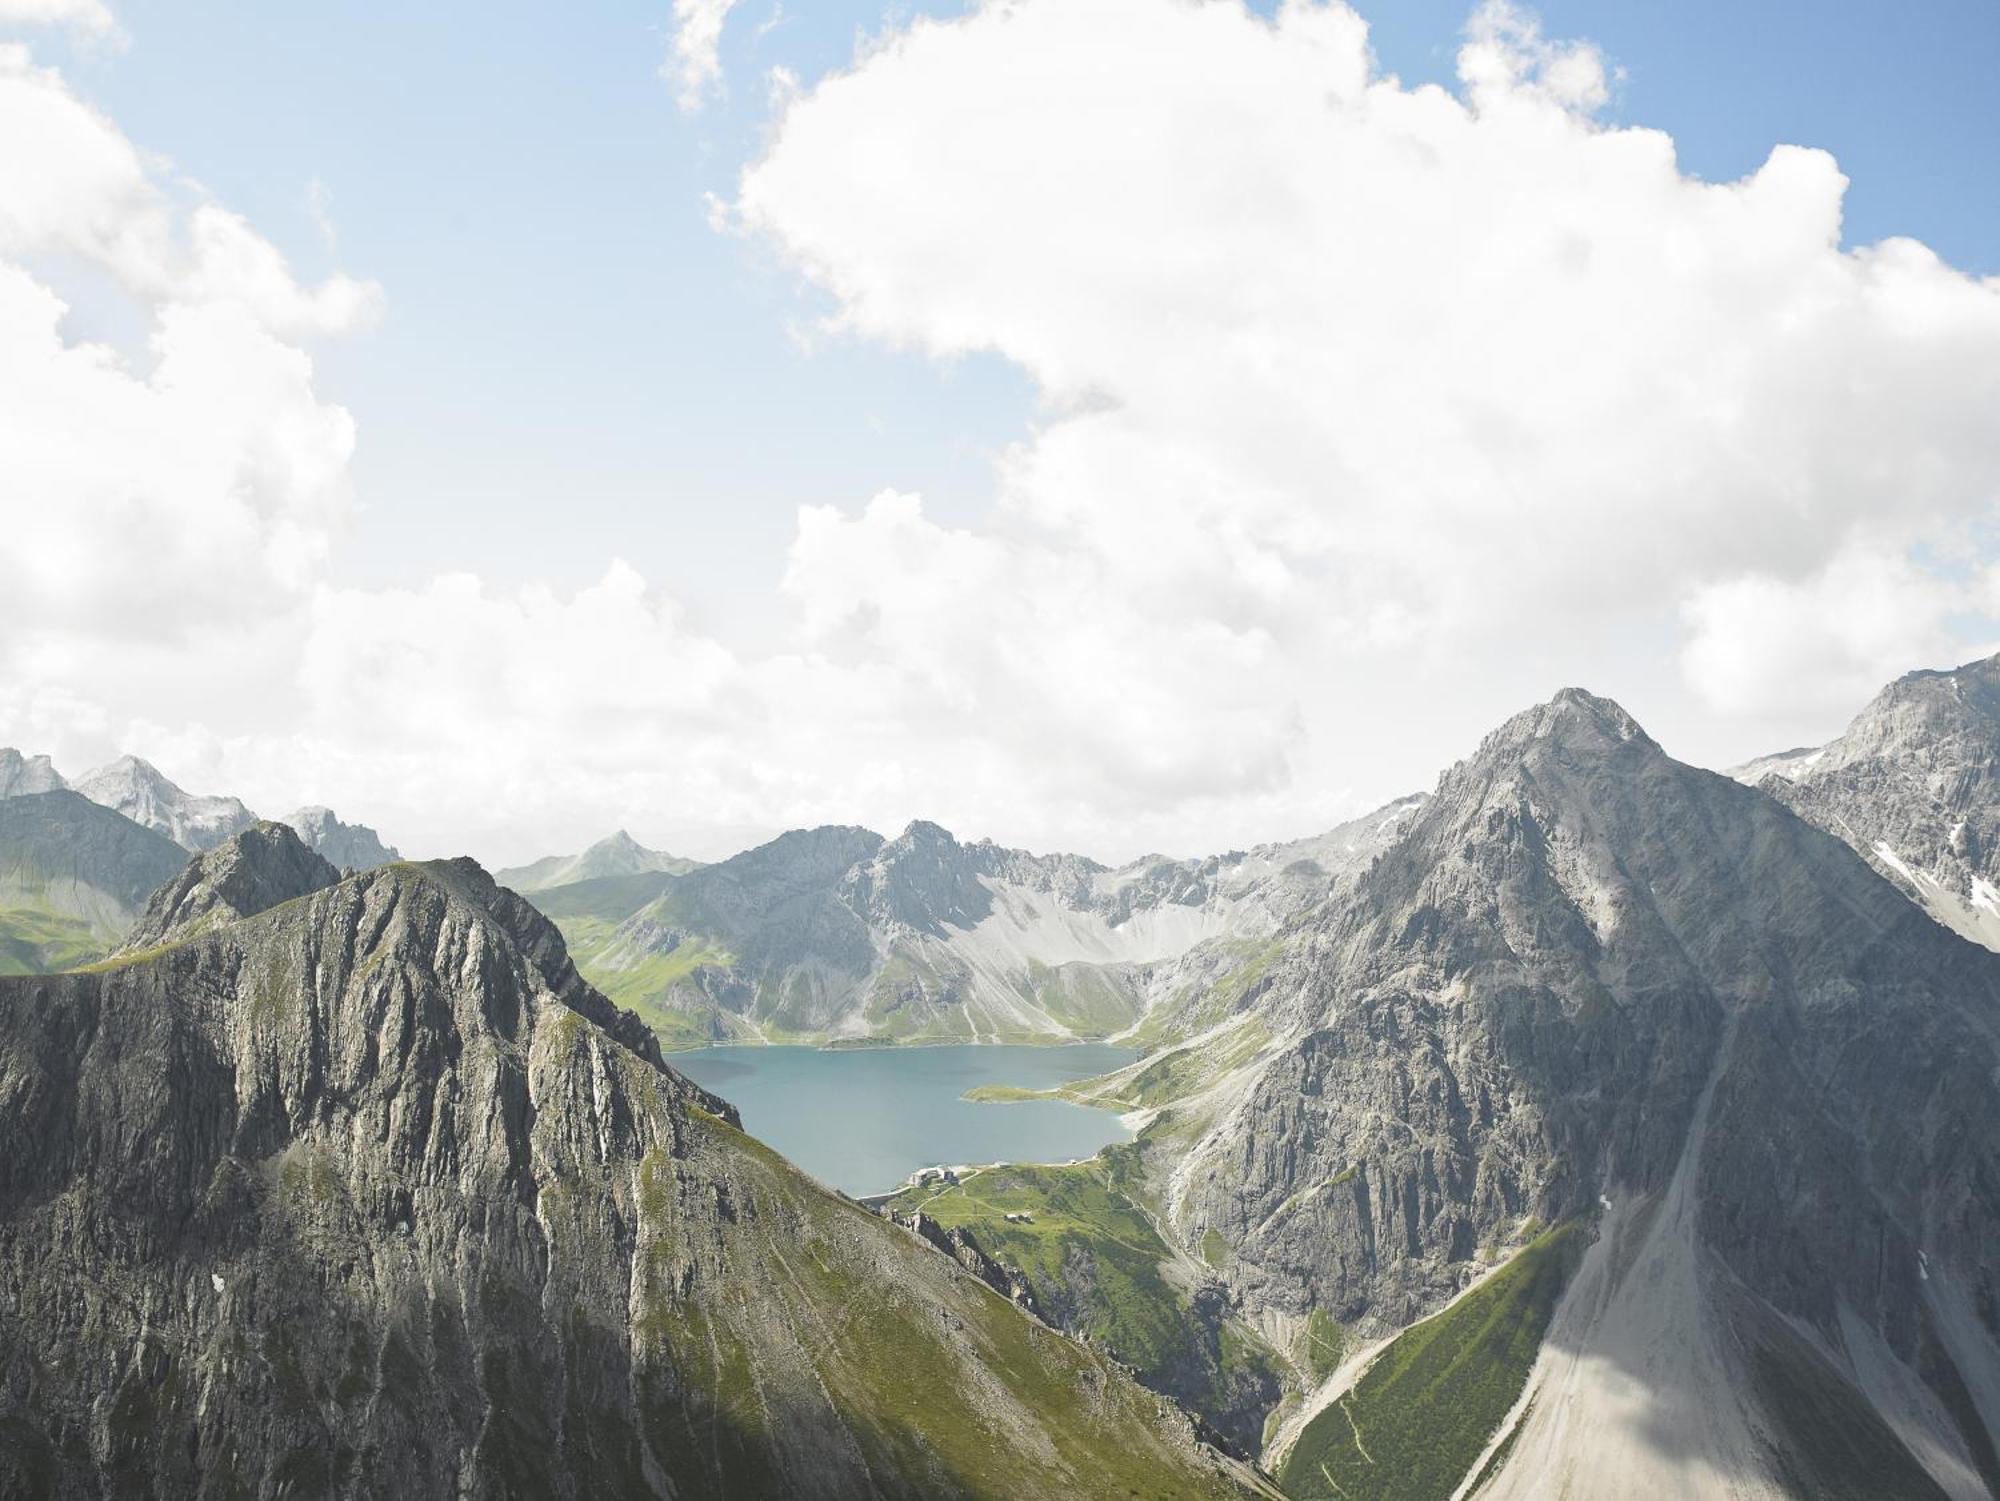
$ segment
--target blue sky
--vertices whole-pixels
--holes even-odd
[[[711,229],[704,195],[727,195],[770,121],[762,73],[780,64],[809,80],[851,61],[856,43],[913,8],[742,0],[723,35],[726,96],[684,115],[660,71],[669,40],[665,0],[572,7],[357,4],[332,7],[134,0],[119,11],[132,45],[73,63],[82,86],[141,146],[164,153],[272,238],[308,274],[333,267],[307,205],[310,182],[326,185],[342,265],[385,286],[388,314],[377,329],[317,349],[322,388],[362,422],[353,475],[365,510],[341,569],[357,582],[414,584],[448,561],[496,579],[587,583],[620,555],[727,631],[757,633],[801,503],[856,504],[885,485],[919,492],[940,519],[976,519],[992,494],[991,457],[1033,418],[1031,383],[994,355],[939,362],[838,338],[802,343],[798,332],[824,303],[757,247]],[[1801,9],[1757,0],[1587,4],[1564,0],[1539,7],[1551,35],[1592,37],[1624,72],[1607,116],[1672,132],[1685,170],[1719,182],[1751,172],[1779,141],[1833,150],[1849,176],[1847,242],[1912,234],[1966,270],[2000,271],[2000,198],[1991,190],[2000,131],[2000,8],[1986,0],[1929,0],[1917,10],[1851,2]],[[1451,82],[1466,6],[1430,0],[1363,7],[1381,63],[1410,82]]]
[[[1829,736],[1889,676],[2000,647],[2000,90],[2000,7],[1680,3],[1385,3],[1351,13],[1316,1],[1007,0],[982,7],[733,4],[720,37],[720,86],[690,110],[666,68],[688,0],[582,7],[0,0],[0,239],[0,641],[0,737],[74,770],[126,750],[267,811],[318,801],[374,823],[409,851],[523,860],[625,827],[653,844],[711,856],[785,825],[926,819],[1031,847],[1195,852],[1310,832],[1422,785],[1504,716],[1572,682],[1617,696],[1676,753],[1711,766]]]

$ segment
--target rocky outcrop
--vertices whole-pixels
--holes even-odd
[[[1911,672],[1885,688],[1832,744],[1776,768],[1758,784],[1803,817],[1847,842],[1889,880],[1943,923],[1990,948],[2000,949],[2000,656],[1950,670]]]
[[[47,755],[26,756],[12,747],[0,747],[0,800],[67,789],[68,784],[55,768]]]
[[[960,1226],[946,1227],[919,1211],[891,1216],[892,1220],[948,1256],[997,1293],[1039,1320],[1043,1319],[1032,1285],[1018,1270],[1004,1265],[986,1254],[970,1231]]]
[[[1294,928],[1257,1001],[1256,1021],[1276,1039],[1232,1074],[1171,1105],[1181,1146],[1157,1135],[1149,1148],[1169,1219],[1185,1245],[1216,1238],[1228,1279],[1251,1313],[1280,1334],[1320,1309],[1362,1336],[1388,1333],[1437,1308],[1536,1225],[1603,1216],[1600,1239],[1552,1328],[1538,1415],[1523,1431],[1496,1494],[1686,1494],[1689,1473],[1728,1475],[1733,1495],[1776,1496],[1819,1484],[1828,1451],[1816,1421],[1859,1435],[1883,1473],[1969,1497],[2000,1480],[1991,1459],[2000,1428],[2000,1088],[2000,960],[1927,920],[1850,850],[1753,788],[1672,761],[1617,705],[1573,690],[1511,721],[1444,777],[1430,802],[1344,899]]]
[[[348,871],[371,869],[402,858],[394,848],[384,844],[375,830],[365,825],[344,823],[330,809],[319,806],[302,807],[282,820],[294,829],[308,848],[341,870]]]
[[[808,1180],[734,1127],[723,1104],[620,1038],[543,918],[468,862],[390,866],[327,883],[291,834],[262,828],[215,855],[166,912],[193,911],[192,925],[160,927],[168,945],[81,974],[0,981],[0,1116],[13,1146],[0,1169],[0,1493],[66,1498],[135,1494],[375,1497],[970,1497],[1264,1494],[1260,1481],[1201,1446],[1188,1424],[1104,1361],[1028,1319],[948,1258]]]
[[[166,836],[189,851],[197,853],[216,846],[257,822],[254,814],[234,797],[202,796],[185,792],[147,761],[128,754],[85,775],[73,784],[75,790],[92,800]]]
[[[127,938],[122,953],[139,952],[186,940],[207,928],[255,915],[335,884],[341,873],[305,846],[288,824],[258,823],[232,840],[194,859],[155,892]]]

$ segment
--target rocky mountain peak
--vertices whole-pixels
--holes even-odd
[[[964,846],[948,831],[934,822],[920,820],[911,822],[900,836],[882,846],[870,861],[851,870],[843,881],[843,894],[853,908],[875,922],[895,925],[918,932],[941,933],[946,925],[963,929],[974,925],[991,911],[991,895],[979,877],[986,849]]]
[[[237,798],[188,794],[146,760],[127,754],[91,772],[74,784],[75,790],[141,824],[164,834],[194,853],[210,849],[256,822],[255,815]]]
[[[306,846],[342,870],[368,869],[400,859],[399,853],[381,840],[375,830],[366,825],[345,823],[328,807],[314,805],[298,809],[283,820],[298,833]]]
[[[807,829],[793,830],[709,868],[711,879],[777,884],[790,890],[831,886],[849,867],[874,857],[887,841],[871,830],[855,826],[826,825]]]
[[[1890,881],[1948,927],[1990,948],[2000,949],[2000,655],[1949,670],[1910,672],[1884,688],[1837,740],[1793,767],[1776,766],[1757,785],[1804,817],[1848,843]]]
[[[1648,767],[1670,765],[1663,751],[1619,704],[1572,687],[1506,721],[1483,739],[1476,754],[1445,772],[1434,795],[1411,822],[1411,831],[1459,826],[1493,804],[1518,805],[1523,816],[1540,821],[1563,813],[1580,814],[1588,804],[1622,800]]]
[[[47,755],[24,756],[20,751],[10,747],[0,747],[0,799],[63,790],[69,785],[56,769]]]
[[[2000,738],[2000,654],[1947,670],[1921,670],[1908,673],[1888,685],[1863,709],[1814,770],[1830,772],[1860,761],[1893,756],[1920,767],[1954,766],[1968,752],[1990,755]]]
[[[1636,745],[1659,749],[1635,719],[1616,702],[1579,688],[1563,688],[1547,702],[1518,713],[1485,738],[1475,759],[1517,756],[1538,745],[1557,747],[1572,753],[1593,754]]]
[[[308,847],[288,824],[261,821],[195,859],[155,892],[123,947],[125,952],[141,951],[184,939],[215,924],[253,916],[284,903],[338,883],[340,872]]]

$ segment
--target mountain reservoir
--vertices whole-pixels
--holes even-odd
[[[888,1192],[922,1167],[999,1162],[1049,1163],[1084,1158],[1131,1135],[1113,1112],[1053,1100],[983,1103],[964,1100],[964,1092],[984,1085],[1045,1089],[1115,1070],[1139,1056],[1131,1049],[1104,1044],[1058,1046],[992,1045],[826,1049],[797,1046],[730,1046],[676,1053],[672,1065],[694,1081],[727,1097],[741,1112],[745,1128],[825,1183],[858,1197]]]

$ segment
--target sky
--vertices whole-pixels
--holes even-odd
[[[1196,853],[1307,833],[1429,782],[1505,716],[1571,682],[1620,698],[1675,755],[1713,766],[1830,736],[1883,681],[2000,644],[2000,201],[1999,8],[1974,0],[1905,8],[1742,3],[1243,5],[1230,0],[1037,0],[931,7],[666,0],[570,8],[0,0],[0,737],[76,772],[124,750],[269,813],[325,802],[414,852],[519,861],[626,827],[647,842],[710,858],[787,825],[936,818],[964,835],[1095,854]]]

